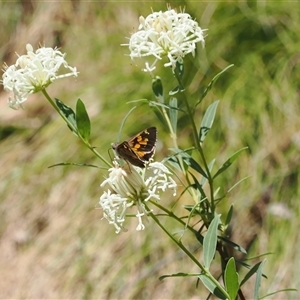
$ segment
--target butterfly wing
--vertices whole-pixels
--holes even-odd
[[[114,150],[116,150],[117,154],[123,159],[129,162],[133,165],[143,168],[145,167],[145,162],[139,158],[139,157],[137,154],[131,147],[126,140],[123,143],[113,146]]]
[[[153,156],[155,152],[155,149],[157,137],[157,131],[156,127],[149,127],[128,140],[122,143],[112,145],[113,149],[117,152],[120,157],[125,160],[136,166],[143,168],[145,167],[145,162],[149,161]]]
[[[157,139],[157,131],[156,127],[149,127],[135,136],[128,140],[128,144],[129,144],[131,148],[141,160],[145,161],[149,161],[153,156],[155,152],[155,148]]]

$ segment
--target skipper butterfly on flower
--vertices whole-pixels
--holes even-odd
[[[153,156],[155,152],[156,146],[157,135],[157,131],[156,127],[149,127],[126,141],[119,143],[112,144],[112,148],[115,150],[119,157],[130,163],[135,166],[137,166],[141,168],[145,168],[146,164]]]

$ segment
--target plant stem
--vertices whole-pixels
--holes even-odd
[[[168,236],[173,242],[175,242],[180,249],[185,252],[185,253],[200,269],[202,274],[204,275],[211,280],[214,284],[226,298],[226,299],[230,299],[230,297],[226,291],[214,277],[210,274],[209,270],[204,267],[180,241],[176,240],[174,236],[162,225],[158,219],[152,212],[144,202],[145,207],[148,212],[148,214],[155,222]]]
[[[44,88],[42,91],[42,92],[46,98],[52,106],[58,113],[71,129],[72,131],[76,133],[76,134],[87,147],[104,163],[109,167],[112,167],[112,164],[109,162],[97,151],[95,149],[89,142],[82,138],[77,129],[68,119],[57,106]]]

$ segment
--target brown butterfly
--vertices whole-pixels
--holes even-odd
[[[157,131],[156,127],[149,127],[126,141],[119,143],[112,144],[112,148],[115,150],[119,157],[132,164],[141,168],[145,168],[146,163],[152,158],[155,152],[156,146],[157,135]]]

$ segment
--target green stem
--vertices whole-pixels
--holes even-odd
[[[174,131],[168,114],[164,106],[161,109],[164,117],[168,125],[172,141],[173,141],[173,145],[175,149],[178,149],[177,136]],[[191,183],[188,176],[187,177],[187,173],[184,167],[184,164],[182,159],[181,156],[178,156],[179,163],[183,174],[187,181],[189,186],[191,186]],[[194,190],[189,188],[188,191],[196,203],[197,203],[197,196]],[[164,102],[163,98],[157,97],[154,92],[154,94],[155,96],[160,103],[162,103]]]
[[[211,176],[207,162],[200,142],[198,136],[198,132],[194,120],[192,111],[187,99],[184,95],[183,97],[184,101],[188,114],[192,127],[193,136],[195,148],[197,149],[203,163],[206,173],[208,177],[207,178],[209,183],[210,191],[210,204],[212,215],[214,215],[215,207],[213,190],[213,180]]]
[[[144,203],[145,207],[148,212],[148,214],[163,231],[168,235],[170,239],[174,241],[188,256],[201,270],[202,272],[206,274],[207,273],[206,269],[202,265],[192,254],[181,242],[176,240],[172,234],[162,225],[158,219],[151,211],[146,204],[147,203]]]
[[[196,125],[193,118],[193,114],[191,110],[190,106],[187,99],[183,93],[183,98],[187,111],[192,127],[192,130],[194,142],[196,148],[198,149],[200,145],[199,144],[198,138],[198,134],[197,130]]]
[[[112,164],[109,162],[98,152],[96,150],[93,146],[91,146],[89,142],[82,138],[77,129],[68,119],[57,106],[44,88],[42,91],[42,92],[46,98],[52,106],[58,113],[67,124],[77,135],[81,140],[97,157],[104,163],[109,167],[112,167]]]
[[[168,209],[156,202],[151,200],[147,201],[149,202],[153,205],[157,207],[163,211],[170,217],[174,219],[190,230],[192,233],[197,234],[197,231],[192,228],[192,227],[187,224],[181,219],[174,214],[173,212],[168,210]]]
[[[204,267],[193,255],[181,242],[181,241],[176,240],[174,236],[162,225],[158,219],[152,212],[144,202],[145,207],[148,212],[148,214],[155,222],[168,236],[174,243],[176,243],[179,248],[197,265],[200,269],[203,275],[204,275],[211,280],[227,299],[230,299],[230,297],[226,291],[214,277],[210,274],[209,270]]]
[[[197,147],[197,149],[200,155],[203,162],[206,173],[208,177],[207,178],[209,184],[210,194],[210,206],[212,215],[214,215],[215,209],[214,192],[214,182],[210,172],[209,168],[207,164],[203,150],[200,144],[199,143],[199,147]]]
[[[165,108],[166,107],[162,107],[162,112],[167,123],[169,128],[170,133],[174,148],[178,149],[177,138],[177,136],[174,131],[168,114]],[[184,175],[186,176],[186,171],[185,171],[183,162],[181,158],[182,157],[179,157],[179,161],[181,169]],[[160,100],[159,98],[156,99]]]

